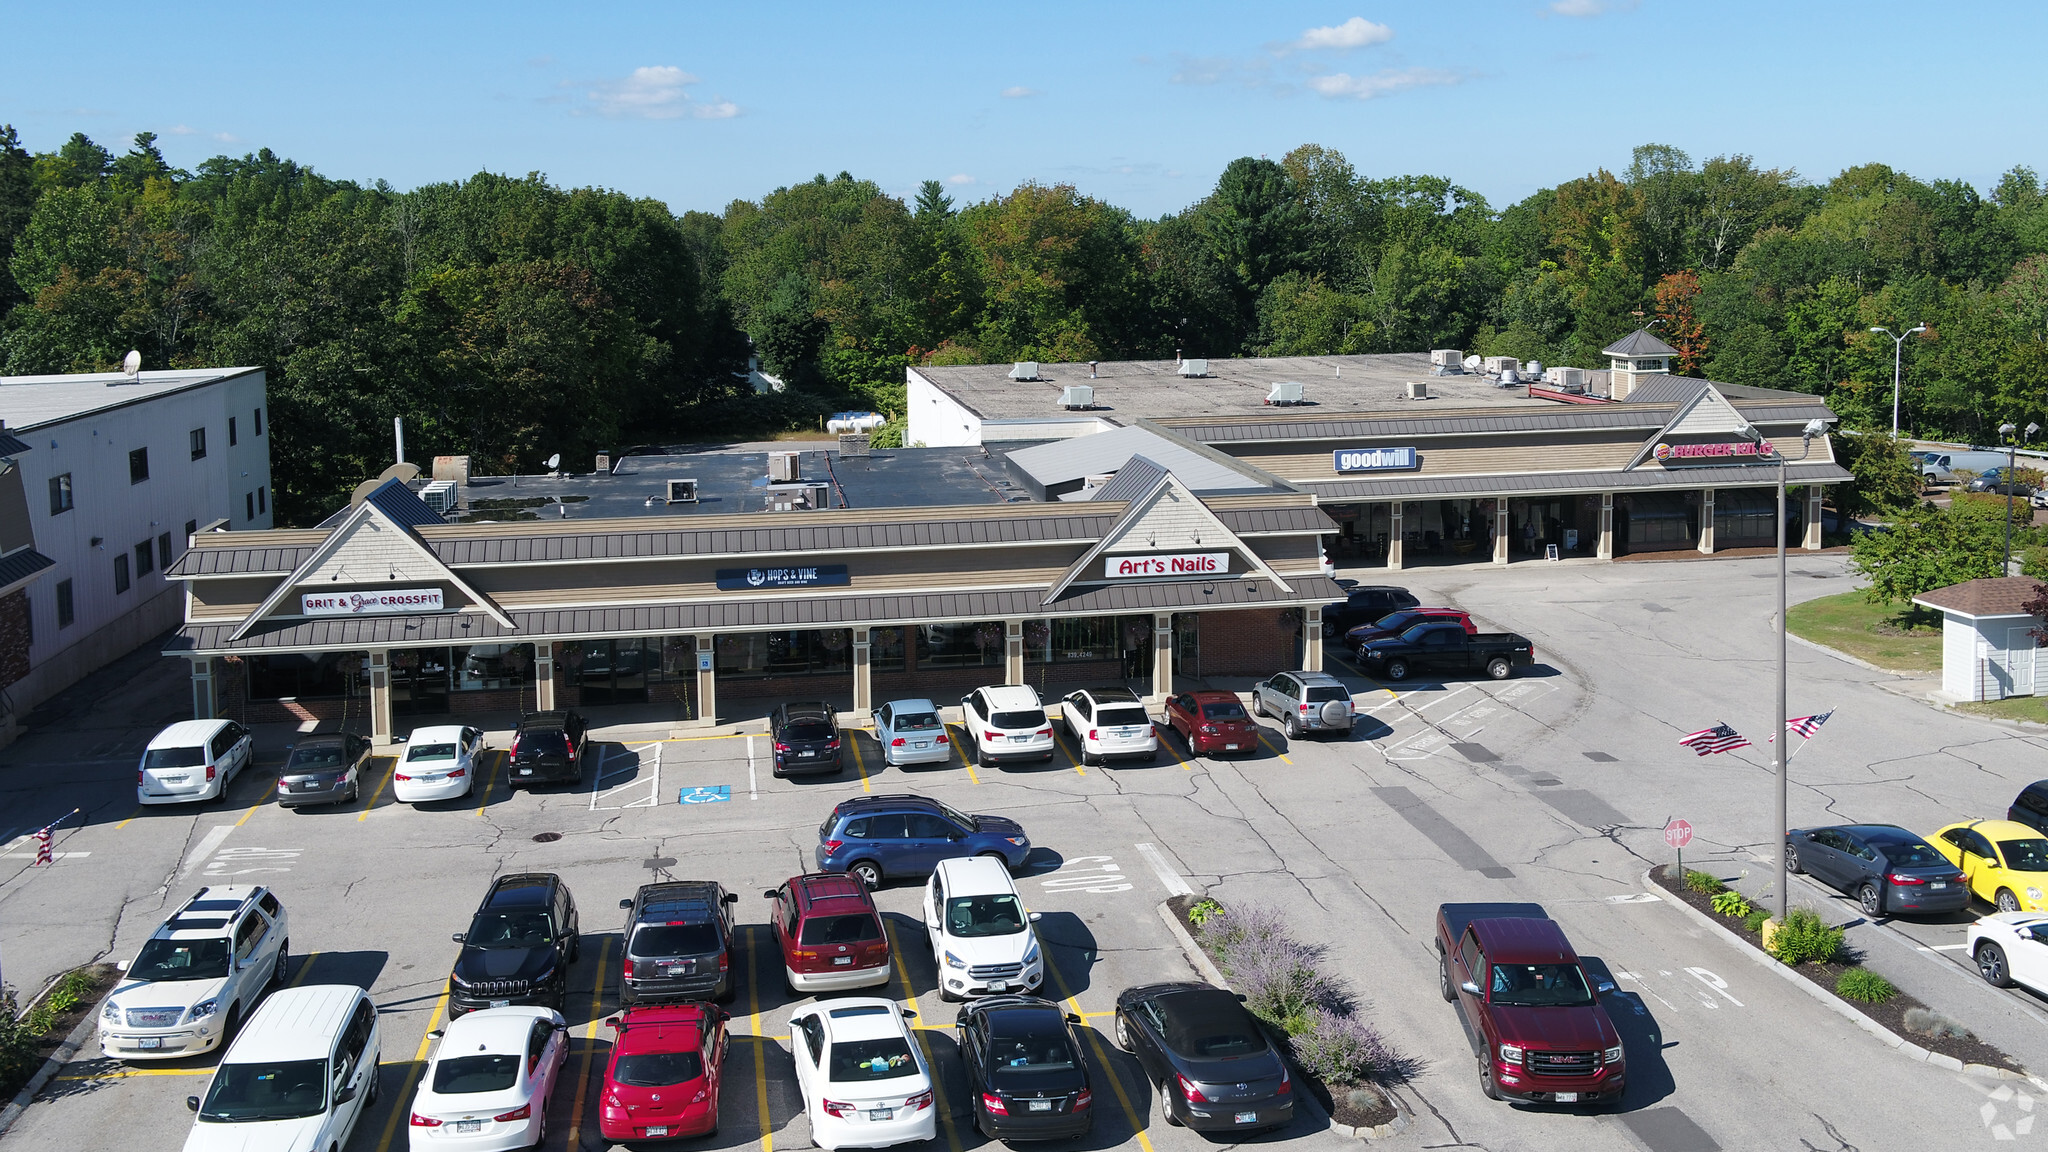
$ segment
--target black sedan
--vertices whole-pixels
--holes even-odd
[[[1789,831],[1785,848],[1787,870],[1806,873],[1820,881],[1855,896],[1865,915],[1954,912],[1967,906],[1970,892],[1962,874],[1925,840],[1902,828],[1890,825],[1848,825]]]
[[[1135,1055],[1158,1094],[1164,1122],[1203,1131],[1249,1131],[1281,1127],[1292,1121],[1295,1095],[1285,1062],[1235,994],[1203,983],[1179,982],[1129,988],[1119,995],[1115,1015],[1116,1043]]]
[[[1092,1091],[1089,1070],[1073,1026],[1081,1022],[1078,1016],[1062,1013],[1055,1004],[1035,997],[1001,996],[973,1001],[961,1010],[956,1021],[958,1043],[974,1102],[973,1113],[976,1130],[993,1140],[1069,1139],[1086,1135],[1093,1124]]]
[[[353,734],[333,733],[304,736],[292,747],[278,781],[276,794],[279,805],[286,808],[352,802],[359,796],[362,777],[368,771],[372,745],[368,739]]]

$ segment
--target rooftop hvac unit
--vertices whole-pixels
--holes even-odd
[[[1586,369],[1570,367],[1557,366],[1547,369],[1544,375],[1544,380],[1560,391],[1577,394],[1585,392],[1588,382],[1588,375]]]
[[[431,476],[433,480],[449,480],[463,486],[468,483],[470,471],[470,456],[434,456]]]
[[[867,432],[841,433],[838,438],[842,458],[855,459],[864,459],[870,456],[871,434]]]
[[[1510,356],[1490,356],[1483,359],[1483,369],[1487,374],[1496,375],[1507,369],[1512,368],[1519,371],[1521,363],[1518,358]]]
[[[814,509],[824,509],[830,507],[829,485],[821,483],[808,485],[804,490],[805,506]]]
[[[1510,388],[1522,385],[1522,379],[1518,370],[1514,367],[1506,367],[1501,370],[1497,383],[1499,387]]]
[[[439,480],[428,483],[419,493],[423,502],[436,513],[445,514],[457,505],[457,485],[451,480]]]
[[[600,453],[595,456],[594,472],[601,474],[609,474],[612,463],[612,457],[607,453]]]
[[[794,483],[800,479],[800,452],[778,451],[768,453],[769,478],[772,483]]]
[[[666,483],[667,492],[666,503],[671,504],[687,503],[694,504],[698,502],[698,480],[694,478],[668,479]]]
[[[1114,478],[1114,473],[1088,475],[1084,479],[1083,490],[1098,490],[1108,485]]]
[[[1182,359],[1177,368],[1177,374],[1182,377],[1191,378],[1202,378],[1208,376],[1207,359]]]
[[[1021,381],[1035,381],[1040,379],[1039,372],[1039,366],[1037,362],[1015,362],[1009,374],[1009,379]]]
[[[1273,382],[1265,403],[1276,405],[1294,405],[1303,403],[1305,398],[1304,385],[1297,381]]]
[[[1407,398],[1411,400],[1425,400],[1430,398],[1428,382],[1424,381],[1410,381],[1406,383]]]
[[[1437,375],[1449,375],[1462,374],[1464,354],[1462,350],[1452,349],[1437,349],[1430,352],[1431,364]]]
[[[1063,387],[1059,402],[1062,407],[1069,410],[1087,409],[1092,405],[1094,389],[1086,385],[1072,385]]]

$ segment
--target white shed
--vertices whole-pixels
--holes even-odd
[[[2027,613],[2020,605],[2036,597],[2039,584],[2029,577],[1981,578],[1915,596],[1913,603],[1942,611],[1944,618],[1943,645],[1943,694],[1959,701],[1978,701],[2035,695],[2048,679],[2048,659],[2033,633],[2044,626],[2043,618]]]

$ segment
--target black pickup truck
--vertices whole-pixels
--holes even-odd
[[[1513,674],[1515,667],[1533,665],[1535,658],[1533,642],[1515,633],[1481,633],[1468,635],[1461,624],[1451,621],[1436,621],[1417,624],[1398,635],[1366,641],[1357,653],[1366,674],[1394,681],[1404,680],[1416,672],[1425,670],[1438,673],[1483,672],[1491,679],[1505,679]]]

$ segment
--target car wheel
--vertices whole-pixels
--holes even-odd
[[[280,946],[269,987],[276,988],[284,985],[289,966],[289,938],[280,943]]]
[[[1117,1047],[1127,1052],[1134,1052],[1134,1046],[1125,1017],[1121,1013],[1117,1013],[1114,1022],[1114,1039]]]
[[[1977,948],[1975,958],[1978,969],[1986,982],[1996,987],[2009,987],[2013,984],[2006,956],[2001,946],[1994,942],[1984,940]]]
[[[1255,716],[1262,717],[1266,716],[1261,696],[1255,691],[1253,694],[1252,705],[1252,711]]]
[[[1857,897],[1859,905],[1866,916],[1877,917],[1883,914],[1882,897],[1875,884],[1866,883],[1858,889]]]
[[[1512,664],[1507,659],[1497,657],[1486,664],[1486,672],[1489,677],[1496,680],[1507,679],[1512,673]]]
[[[1162,1121],[1168,1126],[1179,1127],[1184,1124],[1174,1113],[1169,1093],[1170,1089],[1166,1081],[1161,1081],[1158,1088]]]
[[[1447,955],[1439,949],[1439,968],[1440,990],[1443,999],[1447,1002],[1456,1002],[1456,991],[1452,984],[1448,967]]]
[[[1302,733],[1298,718],[1290,714],[1284,722],[1283,729],[1286,736],[1291,740],[1300,740]]]
[[[1785,857],[1785,866],[1787,871],[1794,874],[1800,874],[1804,871],[1800,864],[1796,848],[1788,843],[1784,849]]]
[[[878,865],[871,861],[862,860],[853,864],[847,870],[853,876],[868,890],[878,890],[883,880],[882,872]]]
[[[1384,671],[1387,679],[1395,681],[1405,680],[1408,676],[1410,669],[1408,663],[1403,659],[1395,658],[1387,661]]]
[[[225,1051],[238,1031],[241,1020],[241,1010],[238,1003],[232,1005],[225,1019],[225,1023],[221,1033],[219,1044],[221,1049]]]
[[[2000,888],[1996,896],[1996,906],[2000,912],[2016,912],[2020,910],[2020,905],[2015,894],[2009,889]]]
[[[1482,1059],[1480,1063],[1480,1084],[1483,1095],[1488,1099],[1497,1101],[1502,1099],[1490,1062]]]
[[[365,1101],[365,1109],[376,1104],[380,1094],[379,1078],[374,1069],[368,1077],[369,1083]]]

